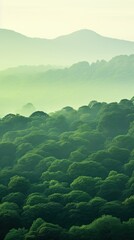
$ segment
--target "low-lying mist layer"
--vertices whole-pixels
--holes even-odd
[[[89,102],[93,99],[96,99],[98,101],[118,101],[122,98],[130,98],[133,96],[134,84],[134,55],[129,56],[121,56],[114,58],[108,62],[104,61],[99,61],[95,63],[90,64],[86,62],[82,62],[75,64],[68,68],[60,69],[56,69],[51,66],[34,66],[25,66],[6,70],[0,72],[0,104],[1,114],[4,115],[9,112],[21,113],[21,107],[26,104],[30,102],[38,109],[43,110],[48,112],[57,110],[65,106],[70,105],[76,108]]]

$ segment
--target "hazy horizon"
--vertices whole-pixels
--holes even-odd
[[[116,0],[110,1],[102,0],[101,2],[97,0],[92,1],[90,0],[58,0],[54,2],[53,0],[32,0],[23,0],[23,2],[19,2],[18,0],[2,0],[0,3],[0,28],[13,30],[27,36],[52,39],[62,35],[65,35],[78,30],[83,29],[89,29],[94,31],[101,35],[119,39],[123,39],[127,40],[134,41],[134,34],[132,31],[132,24],[134,20],[134,12],[133,14],[134,2],[131,0],[124,0],[123,2],[120,0],[114,1]]]

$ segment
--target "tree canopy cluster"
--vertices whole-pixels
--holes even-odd
[[[119,102],[107,103],[103,102],[91,101],[88,106],[83,106],[76,110],[70,107],[66,107],[59,111],[48,115],[47,113],[40,111],[36,111],[30,117],[26,117],[19,115],[9,114],[0,119],[0,229],[0,239],[9,240],[79,240],[132,240],[134,237],[134,97],[130,100],[124,99]]]

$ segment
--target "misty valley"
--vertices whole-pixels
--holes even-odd
[[[111,102],[112,101],[119,101],[124,98],[130,99],[133,95],[134,83],[133,79],[134,77],[134,55],[129,56],[125,55],[121,56],[115,57],[109,61],[101,60],[90,64],[85,61],[76,63],[69,67],[58,68],[50,65],[46,66],[21,66],[0,71],[0,116],[4,116],[10,112],[13,113],[25,114],[22,109],[27,103],[31,103],[34,105],[35,109],[50,112],[56,111],[64,107],[69,105],[75,108],[77,108],[82,105],[86,105],[92,100]]]

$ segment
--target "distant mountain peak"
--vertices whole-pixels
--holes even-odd
[[[82,29],[78,30],[70,34],[93,34],[101,36],[98,34],[98,33],[92,30],[88,29]]]
[[[80,38],[84,38],[88,37],[86,38],[93,37],[101,37],[101,35],[100,35],[94,31],[87,29],[80,29],[80,30],[72,32],[72,33],[67,34],[60,36],[54,39],[58,39],[56,40],[60,39],[65,38],[74,38],[72,37]]]

